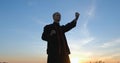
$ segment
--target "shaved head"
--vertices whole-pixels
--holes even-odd
[[[53,16],[54,22],[59,23],[59,22],[61,18],[61,14],[59,12],[55,12],[54,14],[53,12]]]

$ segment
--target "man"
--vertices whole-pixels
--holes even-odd
[[[59,12],[55,12],[53,15],[53,20],[55,21],[51,24],[45,26],[44,29],[42,36],[42,39],[46,41],[47,41],[47,52],[48,56],[47,63],[70,63],[70,61],[69,56],[70,52],[67,42],[65,35],[65,31],[66,32],[70,30],[74,27],[75,27],[80,14],[77,12],[75,14],[75,19],[71,22],[65,25],[61,26],[60,25],[59,23],[61,19],[61,14]]]

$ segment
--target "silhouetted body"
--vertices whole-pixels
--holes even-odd
[[[51,24],[47,25],[44,27],[44,31],[42,35],[42,39],[46,41],[47,41],[47,50],[48,58],[47,63],[70,63],[69,54],[70,54],[70,50],[68,46],[66,38],[65,33],[70,30],[74,27],[76,26],[76,22],[78,18],[76,19],[75,19],[71,22],[65,25],[61,26],[60,26],[59,22],[55,22],[55,21]]]

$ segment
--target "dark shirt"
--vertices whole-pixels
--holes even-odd
[[[45,26],[44,29],[42,36],[42,39],[46,41],[47,41],[47,54],[70,54],[70,52],[67,42],[66,38],[65,33],[66,32],[70,30],[74,27],[76,26],[76,22],[74,19],[73,21],[65,25],[60,26],[60,24],[59,23],[55,23],[55,22],[51,24]],[[56,32],[56,34],[52,35],[50,35],[51,31],[51,30],[55,30]]]

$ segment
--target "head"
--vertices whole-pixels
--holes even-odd
[[[53,18],[54,22],[59,23],[59,22],[61,18],[61,14],[59,12],[55,12],[53,15]]]

